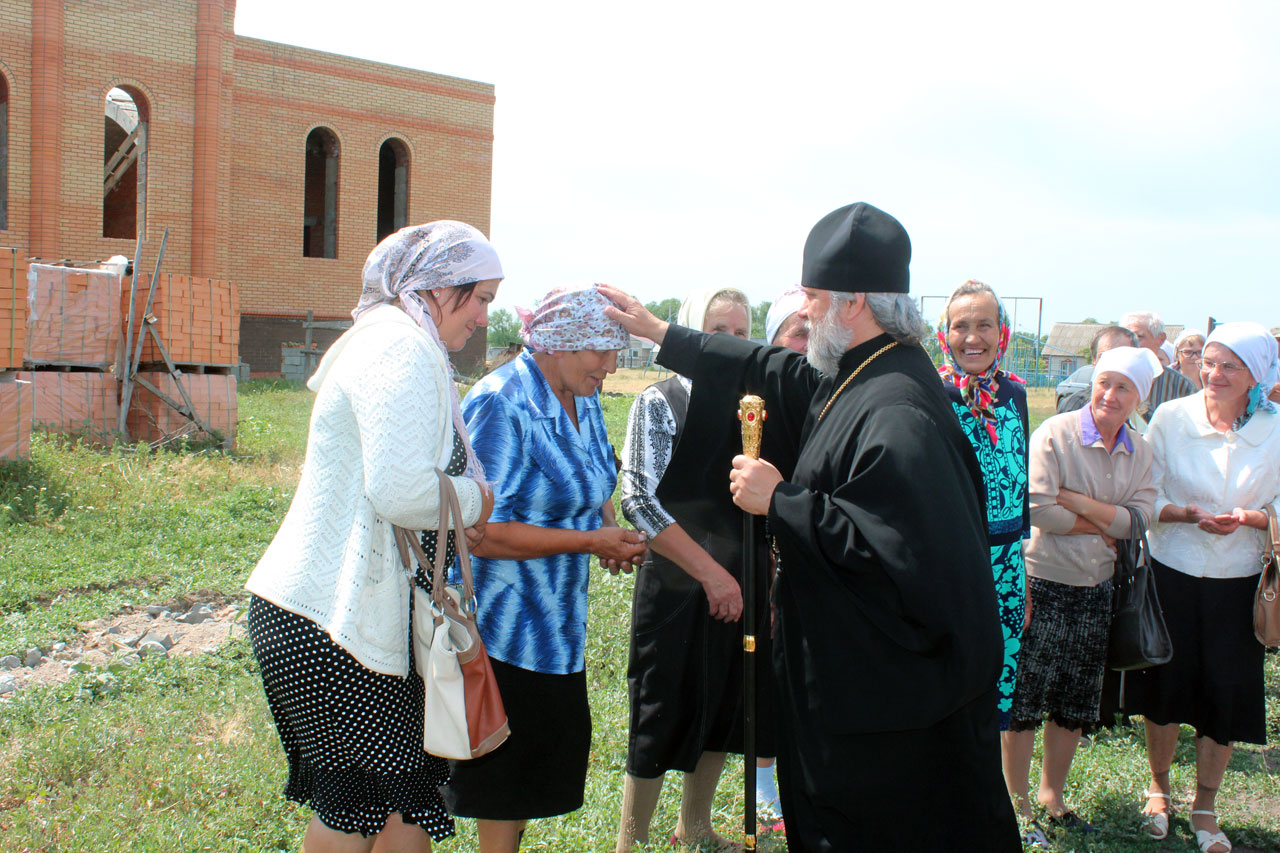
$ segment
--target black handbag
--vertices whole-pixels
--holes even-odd
[[[1172,658],[1173,650],[1158,597],[1146,539],[1146,524],[1141,511],[1130,508],[1131,534],[1128,539],[1116,541],[1117,556],[1113,581],[1113,604],[1106,666],[1117,671],[1137,670],[1166,663]]]

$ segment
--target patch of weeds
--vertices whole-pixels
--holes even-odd
[[[0,463],[0,529],[19,524],[48,525],[54,524],[63,515],[72,499],[71,488],[62,476],[42,461],[29,459]]]

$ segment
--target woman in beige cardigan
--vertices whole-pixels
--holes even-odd
[[[1126,427],[1126,420],[1146,396],[1161,367],[1155,355],[1144,349],[1120,347],[1102,354],[1095,368],[1090,406],[1049,418],[1031,435],[1029,457],[1029,499],[1032,533],[1026,552],[1028,595],[1034,604],[1023,638],[1011,712],[1008,757],[1009,775],[1021,815],[1034,824],[1026,840],[1035,847],[1048,845],[1030,806],[1028,775],[1036,728],[1047,718],[1038,800],[1053,827],[1094,831],[1067,807],[1062,793],[1080,735],[1097,723],[1111,608],[1111,589],[1116,539],[1128,536],[1133,508],[1148,522],[1153,515],[1155,497],[1151,449]]]

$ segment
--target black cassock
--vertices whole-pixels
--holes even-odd
[[[789,849],[793,852],[875,850],[1021,850],[1016,824],[1001,774],[995,688],[1004,653],[988,550],[982,475],[931,362],[920,347],[898,344],[868,363],[818,421],[832,394],[856,368],[893,339],[884,334],[845,353],[834,381],[812,368],[804,357],[779,347],[761,347],[727,335],[708,335],[671,325],[657,361],[693,380],[685,431],[668,468],[686,474],[662,496],[665,507],[728,501],[728,462],[741,448],[732,421],[741,393],[762,395],[768,413],[761,456],[779,467],[786,480],[775,491],[767,524],[780,556],[776,584],[773,663],[777,680],[779,773]]]

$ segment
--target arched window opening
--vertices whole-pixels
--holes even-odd
[[[0,73],[0,231],[8,228],[7,214],[8,208],[8,161],[9,149],[8,118],[8,85],[4,76]]]
[[[145,224],[149,111],[145,99],[136,91],[113,87],[106,95],[104,123],[103,236],[110,238],[137,239],[139,221]]]
[[[377,241],[381,242],[385,237],[407,225],[407,202],[409,159],[407,146],[399,139],[388,139],[380,146],[379,157],[377,216]]]
[[[336,258],[338,165],[339,149],[336,136],[327,128],[316,128],[309,133],[305,148],[303,257]]]

